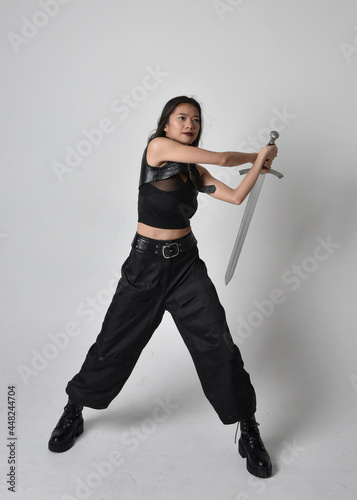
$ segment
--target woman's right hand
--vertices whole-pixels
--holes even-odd
[[[261,147],[260,154],[264,157],[265,157],[262,169],[262,173],[270,172],[269,171],[271,167],[271,166],[274,159],[277,155],[278,150],[276,145],[272,145],[268,145],[262,148]]]
[[[276,158],[278,151],[278,149],[276,145],[275,144],[273,145],[268,145],[260,149],[260,153],[264,155],[266,160],[273,160]]]

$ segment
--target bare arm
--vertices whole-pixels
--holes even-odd
[[[257,159],[257,153],[225,152],[216,152],[182,144],[176,141],[163,137],[159,137],[154,139],[149,143],[147,153],[147,160],[150,166],[158,166],[167,161],[173,161],[185,163],[196,163],[210,164],[227,167],[234,166],[238,166],[249,162],[252,163]]]
[[[197,166],[200,174],[200,183],[203,185],[210,185],[214,184],[216,187],[216,191],[210,195],[217,199],[238,205],[242,203],[253,187],[262,169],[265,173],[269,172],[272,161],[277,154],[277,150],[276,146],[266,146],[261,149],[256,158],[251,168],[237,188],[233,189],[215,178],[202,166]]]

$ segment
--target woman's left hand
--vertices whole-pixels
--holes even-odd
[[[263,173],[269,173],[269,171],[271,168],[271,167],[273,160],[269,159],[264,162],[264,165],[261,171]]]

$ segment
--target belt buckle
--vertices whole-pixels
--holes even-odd
[[[166,243],[166,244],[162,246],[162,252],[163,256],[165,259],[169,259],[177,256],[180,252],[179,244],[177,242],[174,242],[170,243]],[[168,255],[167,256],[165,250],[169,249],[170,253],[172,248],[173,247],[174,247],[176,251],[176,253]]]

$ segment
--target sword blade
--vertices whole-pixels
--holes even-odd
[[[253,188],[250,193],[237,236],[234,245],[230,259],[227,268],[225,276],[225,284],[227,285],[231,279],[234,273],[245,239],[261,190],[266,176],[266,174],[260,174]]]

